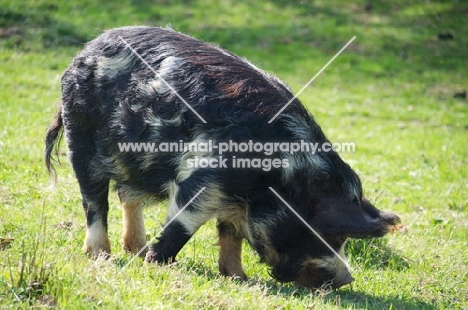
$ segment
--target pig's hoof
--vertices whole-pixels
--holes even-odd
[[[142,245],[133,246],[123,245],[123,250],[139,256],[139,257],[143,258],[147,257],[144,255],[147,253],[148,249],[146,245],[146,244],[142,246]]]
[[[84,251],[91,259],[100,260],[106,260],[110,258],[111,256],[109,252],[103,250],[87,251],[86,250]]]
[[[150,263],[159,263],[158,258],[158,257],[157,253],[150,251],[149,250],[146,254],[145,258],[145,262]]]
[[[243,270],[241,266],[235,266],[219,264],[219,270],[221,274],[221,275],[235,279],[246,281],[248,280],[248,278]]]
[[[145,260],[145,262],[150,263],[166,264],[170,264],[175,262],[175,259],[172,257],[166,257],[163,255],[150,250],[146,253]]]

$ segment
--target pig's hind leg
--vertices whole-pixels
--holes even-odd
[[[86,235],[83,248],[84,252],[89,254],[94,257],[102,255],[107,256],[110,252],[110,244],[108,236],[108,224],[107,219],[109,208],[108,198],[109,186],[109,180],[101,171],[94,169],[93,163],[96,159],[96,144],[89,132],[85,132],[79,128],[69,126],[72,128],[66,128],[66,132],[69,151],[69,156],[71,163],[79,184],[82,197],[82,202],[86,218]]]

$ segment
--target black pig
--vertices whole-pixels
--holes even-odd
[[[211,218],[216,216],[219,235],[219,270],[224,275],[247,279],[241,264],[241,241],[245,238],[272,270],[272,276],[283,282],[293,281],[303,286],[317,288],[328,282],[335,288],[349,283],[353,280],[345,265],[343,247],[347,238],[382,237],[400,221],[396,215],[380,211],[364,198],[359,177],[335,152],[291,152],[276,148],[269,153],[231,149],[216,153],[219,147],[228,143],[267,143],[276,144],[301,141],[318,145],[329,143],[319,126],[297,98],[280,115],[276,114],[294,97],[289,88],[278,79],[228,51],[169,29],[148,27],[127,27],[108,31],[87,44],[75,58],[62,77],[62,100],[54,120],[47,132],[45,158],[48,170],[55,177],[55,171],[51,163],[53,147],[59,143],[63,128],[68,146],[70,159],[80,187],[87,223],[84,251],[93,255],[110,252],[107,223],[109,182],[113,179],[122,205],[123,217],[123,249],[146,256],[146,261],[164,263],[174,260],[177,254],[199,227]],[[158,240],[146,249],[145,232],[142,209],[145,202],[169,198],[168,223]],[[321,240],[268,188],[273,188],[326,241],[333,251]],[[187,147],[175,148],[189,143],[210,144],[210,150]],[[173,150],[149,149],[170,143]],[[141,148],[128,148],[129,143],[134,143]]]

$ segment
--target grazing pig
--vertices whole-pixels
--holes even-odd
[[[87,44],[75,58],[62,77],[62,100],[54,120],[47,133],[45,159],[48,170],[55,178],[55,171],[51,163],[54,146],[58,145],[63,128],[69,151],[68,155],[79,183],[87,224],[84,251],[92,255],[110,252],[107,223],[109,182],[113,179],[122,205],[123,217],[123,249],[145,255],[146,247],[144,222],[142,210],[145,203],[169,198],[167,224],[157,242],[150,245],[146,253],[146,261],[164,263],[174,260],[177,254],[199,227],[215,216],[219,235],[219,269],[221,274],[246,279],[241,263],[241,245],[244,237],[271,269],[273,277],[283,282],[293,281],[306,287],[318,288],[327,283],[336,288],[349,283],[353,280],[345,264],[343,247],[347,238],[381,237],[400,221],[396,215],[380,211],[364,198],[359,177],[335,152],[287,151],[281,146],[291,142],[312,143],[321,146],[329,142],[313,118],[285,84],[241,58],[217,46],[203,42],[170,29],[147,27],[127,27],[108,31]],[[280,115],[276,114],[292,99],[291,103]],[[263,152],[255,151],[252,146],[264,147]],[[320,234],[321,240],[310,228]],[[284,201],[295,209],[290,209]]]

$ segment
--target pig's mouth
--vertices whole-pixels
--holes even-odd
[[[336,289],[351,283],[355,280],[351,275],[348,270],[342,270],[333,277],[325,277],[328,271],[323,271],[319,269],[314,272],[308,272],[304,274],[294,281],[297,284],[301,286],[313,289],[325,289],[329,288]]]
[[[339,288],[345,285],[351,284],[355,279],[349,274],[345,279],[335,280],[332,282],[331,286],[334,290],[335,289]]]

